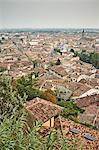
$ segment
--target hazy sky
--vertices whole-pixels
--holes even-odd
[[[46,28],[83,28],[88,27],[99,28],[99,0],[0,0],[0,28]]]

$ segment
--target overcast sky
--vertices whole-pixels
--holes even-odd
[[[87,28],[99,28],[99,0],[0,0],[0,28]]]

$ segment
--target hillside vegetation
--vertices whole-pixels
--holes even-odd
[[[24,109],[23,105],[27,99],[28,97],[27,92],[28,86],[32,86],[35,87],[35,82],[30,83],[30,82],[26,83],[24,82],[25,85],[23,86],[21,85],[20,81],[21,83],[20,78],[16,83],[11,77],[3,75],[0,75],[0,149],[3,150],[59,150],[57,149],[66,150],[77,150],[75,140],[73,140],[69,139],[63,138],[63,137],[59,131],[54,130],[47,136],[43,138],[37,131],[37,128],[41,126],[37,121],[33,128],[29,128],[29,127],[26,121],[26,115],[27,115]],[[35,92],[35,89],[33,93],[31,92],[33,97],[35,97],[38,92]],[[20,93],[19,91],[19,86],[21,91]],[[27,126],[27,129],[24,127]],[[24,77],[23,80],[25,80]]]

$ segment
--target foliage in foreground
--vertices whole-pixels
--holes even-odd
[[[23,98],[14,90],[12,86],[12,82],[11,78],[3,75],[1,76],[0,77],[0,101],[2,110],[0,114],[1,119],[0,122],[0,149],[3,150],[59,150],[57,149],[64,150],[77,150],[76,146],[76,142],[63,138],[63,137],[59,132],[55,130],[53,131],[47,136],[43,138],[37,131],[37,130],[40,125],[38,124],[32,128],[29,128],[29,127],[26,120],[26,115],[27,115],[24,110],[23,103],[26,99],[26,97],[25,92]],[[2,105],[3,103],[3,107]]]
[[[0,121],[2,121],[5,115],[9,116],[13,115],[13,113],[20,109],[23,105],[23,102],[25,102],[26,98],[27,97],[25,93],[24,94],[22,99],[19,94],[18,95],[17,91],[14,90],[12,85],[12,81],[11,77],[4,75],[0,75]]]
[[[27,96],[27,100],[30,100],[36,97],[39,97],[52,102],[52,103],[56,103],[57,101],[55,94],[52,90],[49,89],[45,91],[40,91],[42,90],[38,89],[36,79],[33,79],[31,74],[26,77],[22,76],[21,78],[16,81],[16,85],[15,88],[18,92],[21,97],[25,96],[24,95],[25,92]]]
[[[57,149],[64,150],[77,150],[76,145],[77,141],[73,140],[72,141],[68,139],[64,138],[63,137],[60,133],[59,131],[54,130],[47,136],[42,138],[40,134],[37,131],[38,126],[39,128],[39,124],[30,129],[28,129],[28,133],[25,133],[24,129],[24,125],[25,121],[24,115],[21,115],[20,117],[16,119],[16,118],[14,115],[13,117],[9,119],[5,117],[5,118],[2,123],[0,127],[0,146],[1,150],[59,150]],[[80,150],[80,148],[78,149]]]
[[[23,97],[25,92],[27,96],[27,100],[30,100],[36,97],[41,97],[42,93],[42,91],[40,91],[37,87],[36,82],[37,84],[36,79],[34,79],[32,78],[32,74],[31,74],[26,77],[22,76],[21,78],[16,81],[16,90],[18,90],[18,92],[22,98]]]

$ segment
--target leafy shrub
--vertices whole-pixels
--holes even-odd
[[[14,90],[13,87],[12,81],[11,77],[3,75],[1,76],[0,77],[0,103],[2,100],[2,105],[3,103],[6,105],[4,105],[6,109],[4,110],[0,113],[0,118],[1,116],[2,120],[0,120],[0,150],[58,150],[56,149],[65,150],[77,150],[76,145],[77,144],[72,141],[63,137],[59,132],[55,130],[51,132],[50,133],[48,136],[42,137],[37,130],[40,126],[40,124],[37,124],[31,128],[29,128],[29,127],[26,120],[26,115],[27,115],[24,109],[23,103],[26,101],[26,97],[25,92],[23,99],[18,93],[18,91],[15,91],[15,80],[14,83]],[[52,91],[49,91],[50,94],[54,95]],[[24,83],[24,87],[27,83],[25,81]],[[3,108],[0,104],[0,106],[3,110]],[[23,82],[19,82],[22,83],[23,83]],[[27,129],[26,127],[27,125]]]
[[[68,101],[60,100],[62,101],[58,102],[58,105],[62,106],[63,108],[64,106],[64,109],[62,113],[61,114],[63,117],[68,118],[74,120],[72,118],[76,119],[75,118],[79,115],[78,114],[83,112],[83,110],[82,110],[75,105],[77,104],[73,101],[72,100]]]
[[[44,99],[49,101],[55,104],[57,103],[57,100],[55,94],[52,90],[48,89],[49,90],[44,91],[41,97]]]
[[[7,70],[6,68],[2,67],[0,67],[0,72],[3,72]]]
[[[27,96],[27,100],[30,100],[36,97],[40,97],[42,95],[42,91],[40,91],[37,87],[36,83],[36,79],[34,79],[32,78],[32,74],[31,74],[26,77],[24,77],[24,76],[17,80],[16,83],[16,88],[21,97],[23,97],[23,96],[25,92]]]

